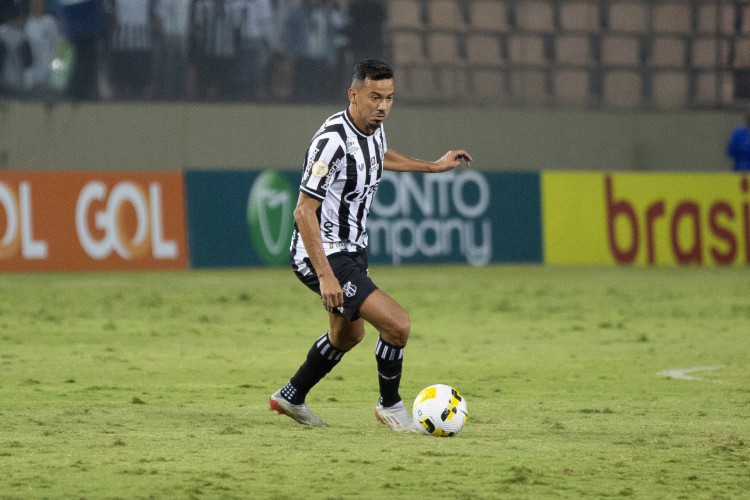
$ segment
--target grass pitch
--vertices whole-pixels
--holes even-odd
[[[422,387],[439,382],[457,386],[468,401],[469,420],[455,439],[396,434],[374,421],[373,409],[377,396],[373,330],[310,395],[307,402],[332,427],[308,429],[268,410],[267,397],[296,371],[313,340],[325,330],[325,315],[318,300],[285,269],[93,274],[22,274],[0,276],[0,498],[445,498],[741,498],[750,488],[750,272],[745,268],[717,269],[562,268],[533,266],[371,268],[373,279],[411,312],[413,336],[406,351],[402,393],[408,405]]]

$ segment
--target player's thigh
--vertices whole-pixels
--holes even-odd
[[[351,321],[342,315],[329,312],[329,339],[335,348],[344,351],[348,351],[358,344],[364,337],[365,333],[364,324],[364,320],[360,318],[354,321]]]
[[[360,313],[361,317],[376,328],[384,340],[393,345],[405,345],[408,339],[410,330],[410,320],[407,311],[397,302],[387,294],[378,288],[366,298],[360,308]]]

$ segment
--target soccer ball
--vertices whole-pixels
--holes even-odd
[[[415,423],[422,432],[434,436],[448,437],[456,435],[461,430],[467,419],[467,404],[465,400],[457,389],[445,384],[436,384],[425,388],[417,396],[414,402],[412,415]]]

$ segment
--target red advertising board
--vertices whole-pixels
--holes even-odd
[[[186,230],[183,174],[179,172],[34,172],[0,171],[0,271],[68,270],[178,269],[187,267]]]

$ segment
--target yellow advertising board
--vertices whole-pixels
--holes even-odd
[[[706,266],[727,265],[746,266],[750,264],[750,176],[734,174],[620,173],[584,173],[544,172],[541,180],[544,259],[547,264],[600,264],[658,266],[667,265],[689,265]]]

